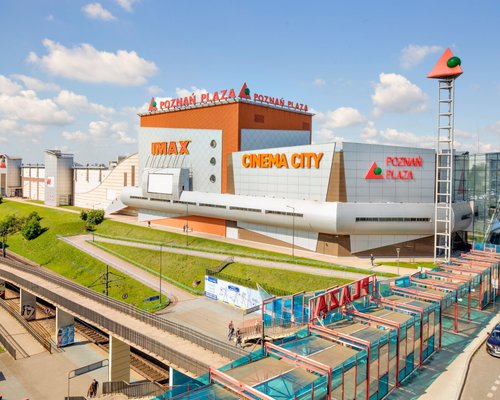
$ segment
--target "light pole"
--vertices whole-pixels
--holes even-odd
[[[400,258],[400,248],[396,248],[397,254],[397,273],[399,276],[400,272],[399,270]]]
[[[295,207],[287,205],[286,206],[287,208],[291,208],[292,210],[292,259],[294,259],[294,246],[295,228],[294,218],[295,216]]]
[[[188,217],[189,213],[188,208],[189,204],[190,203],[186,202],[186,245],[188,248],[189,244],[188,238],[189,226],[189,221]]]
[[[163,243],[160,243],[160,257],[159,270],[160,274],[159,279],[160,277],[159,284],[159,303],[161,306],[162,296],[162,291],[161,287],[162,281],[162,251]]]

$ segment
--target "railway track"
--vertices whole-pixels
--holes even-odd
[[[131,348],[130,359],[130,364],[132,369],[148,380],[162,384],[168,383],[169,374],[168,367],[162,368],[139,354],[135,353]],[[37,303],[36,315],[37,319],[32,321],[28,321],[31,327],[42,336],[52,341],[52,334],[49,332],[55,332],[55,310],[51,307],[41,303]],[[109,352],[109,340],[107,336],[94,328],[75,318],[75,330],[89,341],[95,344],[107,352]],[[19,293],[13,290],[6,288],[6,303],[10,309],[19,314],[19,304],[20,302]]]

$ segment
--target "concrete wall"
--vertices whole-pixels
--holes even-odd
[[[68,205],[73,203],[73,156],[53,151],[45,151],[45,173],[46,177],[45,194],[45,204],[53,206]]]

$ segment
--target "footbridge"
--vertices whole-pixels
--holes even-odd
[[[205,335],[190,328],[159,317],[98,293],[41,267],[36,267],[3,258],[0,262],[0,284],[8,282],[20,288],[21,298],[21,307],[40,298],[56,306],[56,338],[58,329],[65,325],[71,324],[75,317],[92,325],[110,335],[110,380],[128,380],[130,369],[127,356],[132,346],[168,365],[172,370],[193,377],[203,374],[211,366],[220,367],[246,354],[245,351]]]

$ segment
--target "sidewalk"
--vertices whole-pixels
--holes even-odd
[[[7,332],[9,337],[6,338],[9,343],[11,343],[16,350],[18,359],[32,356],[46,352],[45,348],[35,339],[31,335],[16,319],[9,314],[10,313],[0,306],[0,334]]]

